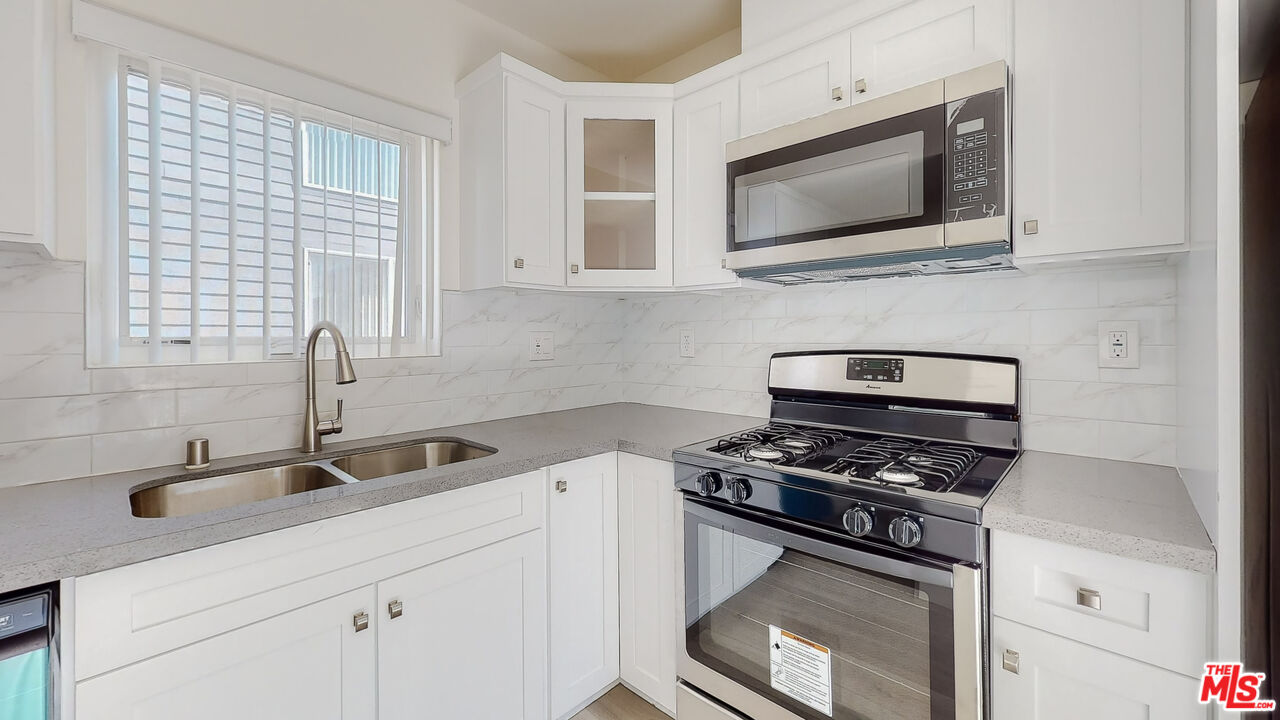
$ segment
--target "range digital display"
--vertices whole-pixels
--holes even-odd
[[[866,358],[850,357],[848,361],[846,378],[852,381],[861,381],[869,383],[889,382],[894,383],[903,383],[904,365],[904,360],[900,358]]]

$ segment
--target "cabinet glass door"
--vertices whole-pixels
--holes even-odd
[[[670,287],[672,274],[672,226],[671,203],[672,165],[672,124],[670,100],[571,100],[566,109],[568,285],[584,287]]]
[[[617,270],[651,270],[656,268],[656,235],[655,140],[656,122],[652,120],[600,119],[586,118],[584,122],[584,266],[588,269]]]

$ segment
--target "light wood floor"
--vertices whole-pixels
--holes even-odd
[[[574,716],[570,720],[671,720],[668,716],[645,701],[622,685],[618,685],[586,708]]]

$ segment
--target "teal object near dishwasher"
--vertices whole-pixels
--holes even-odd
[[[52,703],[53,663],[51,657],[52,638],[51,609],[52,595],[48,590],[37,593],[0,599],[0,720],[53,720]]]

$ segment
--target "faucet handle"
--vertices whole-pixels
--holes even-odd
[[[342,418],[343,410],[343,401],[340,397],[337,401],[337,412],[336,417],[330,420],[323,420],[318,422],[318,431],[320,435],[340,434],[343,430]]]

